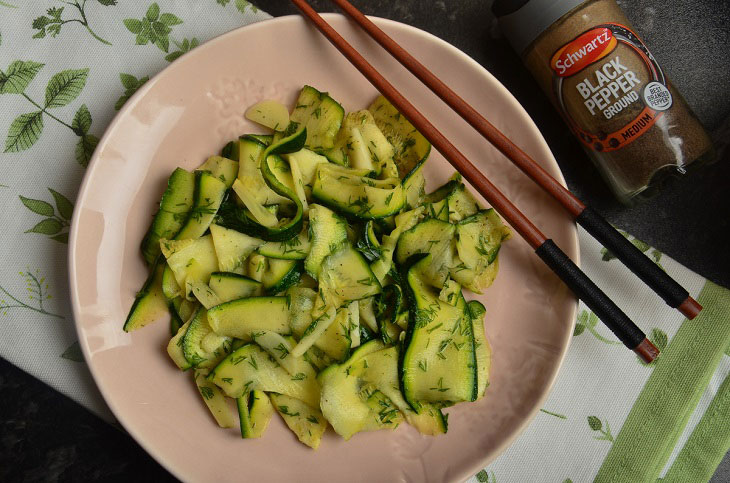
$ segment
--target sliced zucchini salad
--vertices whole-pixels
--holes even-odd
[[[379,96],[367,110],[348,113],[326,93],[305,85],[291,113],[277,101],[264,101],[250,108],[245,116],[271,129],[271,134],[246,134],[226,145],[219,156],[212,156],[192,173],[179,167],[171,175],[152,224],[140,247],[151,272],[134,302],[123,328],[129,332],[171,314],[171,338],[166,351],[181,371],[189,370],[208,408],[221,428],[239,425],[242,438],[260,438],[276,411],[301,442],[316,449],[328,425],[346,440],[358,432],[395,428],[404,421],[428,436],[447,432],[447,417],[442,408],[483,397],[489,382],[490,350],[483,324],[485,309],[478,301],[466,301],[463,288],[480,294],[496,279],[500,246],[511,234],[494,210],[482,208],[456,174],[444,185],[427,195],[422,170],[431,146],[387,100]]]

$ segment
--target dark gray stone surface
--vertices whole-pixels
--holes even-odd
[[[74,482],[97,481],[174,481],[173,477],[155,462],[121,427],[113,426],[97,417],[80,405],[0,358],[0,482]]]
[[[568,134],[562,122],[507,44],[498,34],[489,8],[491,0],[352,0],[365,13],[408,23],[437,35],[467,53],[495,75],[519,100],[537,123],[559,162],[571,189],[615,224],[653,245],[690,268],[723,285],[730,286],[730,221],[730,151],[725,151],[720,161],[672,185],[656,198],[640,206],[627,208],[614,201],[578,144]],[[74,402],[0,359],[0,481],[88,481],[107,480],[167,481],[174,479],[155,462],[125,433],[99,419]],[[730,2],[723,0],[684,1],[680,0],[624,0],[619,2],[671,77],[722,148],[730,139]],[[260,0],[257,5],[275,15],[295,14],[297,10],[286,0]],[[726,457],[712,481],[716,483],[730,481],[730,457]],[[312,0],[318,11],[335,11],[327,0]]]
[[[730,153],[725,148],[730,140],[730,3],[724,0],[683,1],[679,0],[624,0],[619,2],[655,56],[717,142],[718,148],[723,150],[719,161],[670,185],[654,199],[629,209],[615,200],[586,155],[505,39],[500,35],[490,8],[492,0],[446,0],[425,2],[414,0],[350,0],[365,13],[404,22],[432,33],[457,47],[476,60],[502,82],[525,108],[539,127],[559,163],[571,190],[615,225],[631,233],[695,271],[724,286],[730,287],[730,250],[722,250],[730,234]],[[295,14],[299,11],[286,0],[269,0],[263,8],[275,15]],[[337,10],[329,0],[311,0],[312,7],[321,12]]]

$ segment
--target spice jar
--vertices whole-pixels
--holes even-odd
[[[493,7],[502,30],[542,88],[552,101],[616,195],[622,201],[627,203],[652,195],[669,174],[681,174],[714,158],[714,150],[709,137],[681,95],[673,86],[652,54],[636,33],[614,0],[496,0]]]

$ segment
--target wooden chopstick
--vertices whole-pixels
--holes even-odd
[[[626,346],[638,354],[645,361],[650,363],[660,352],[646,337],[645,335],[595,283],[587,277],[553,241],[549,239],[518,209],[439,131],[401,94],[343,38],[304,0],[292,0],[296,7],[300,9],[345,57],[386,97],[477,190],[510,224],[530,245],[536,253],[566,284],[614,333]]]
[[[702,309],[701,305],[678,283],[613,227],[598,213],[586,205],[542,168],[539,164],[523,151],[435,75],[370,20],[347,0],[331,0],[336,4],[387,51],[465,120],[496,148],[564,207],[575,219],[584,228],[672,307],[677,309],[689,319],[693,319]]]

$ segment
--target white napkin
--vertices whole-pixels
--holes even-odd
[[[122,103],[147,79],[163,69],[182,52],[236,27],[271,18],[245,0],[118,2],[114,0],[77,1],[79,8],[60,1],[29,2],[22,0],[0,1],[0,91],[0,167],[0,199],[4,207],[2,238],[0,250],[0,316],[4,334],[0,339],[0,356],[111,421],[113,417],[103,401],[83,361],[74,326],[67,281],[67,232],[73,204],[91,151]],[[36,114],[45,106],[45,114]]]

